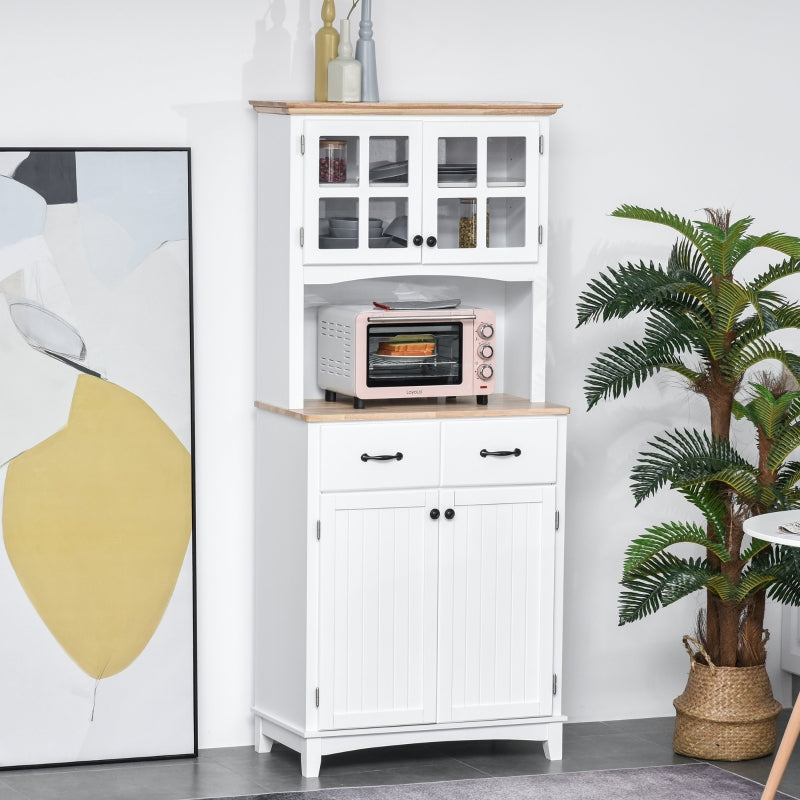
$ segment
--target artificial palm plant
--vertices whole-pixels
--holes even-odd
[[[800,506],[800,462],[789,459],[800,443],[800,358],[771,335],[784,329],[800,329],[800,306],[772,288],[781,279],[800,273],[800,239],[781,233],[749,234],[753,218],[731,221],[730,212],[706,209],[706,221],[690,221],[666,211],[625,205],[614,211],[613,216],[662,224],[680,234],[665,265],[624,263],[588,283],[578,302],[578,325],[620,318],[640,312],[647,316],[642,339],[609,348],[591,363],[584,387],[589,409],[601,400],[620,397],[663,369],[679,375],[691,390],[708,400],[711,430],[679,429],[664,432],[650,441],[632,470],[632,490],[637,504],[666,485],[678,491],[702,514],[704,525],[692,521],[668,522],[648,529],[631,543],[625,557],[619,606],[620,625],[636,620],[698,590],[706,589],[706,606],[698,628],[710,659],[718,666],[746,666],[764,663],[764,609],[766,595],[800,606],[800,551],[754,540],[744,547],[743,521],[751,515]],[[740,277],[739,263],[757,248],[769,248],[785,257],[751,278]],[[753,425],[756,445],[750,458],[738,451],[730,436],[733,417]],[[696,558],[684,556],[686,542],[703,548]]]

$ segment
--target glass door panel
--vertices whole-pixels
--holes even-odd
[[[319,199],[319,249],[326,250],[357,249],[359,241],[359,198],[324,197]]]
[[[357,186],[359,182],[359,137],[355,136],[336,137],[323,135],[318,137],[317,145],[319,149],[319,185],[328,186],[332,184],[342,184],[350,186]]]
[[[371,197],[369,202],[370,232],[369,247],[373,249],[394,248],[408,248],[408,197]]]
[[[512,186],[526,186],[526,137],[497,137],[489,136],[487,140],[487,185],[491,187]]]
[[[487,201],[487,224],[486,247],[491,248],[520,248],[526,246],[526,202],[524,197],[490,197]]]
[[[454,137],[439,137],[437,152],[437,183],[439,187],[446,188],[475,187],[477,180],[478,139],[474,137]]]
[[[409,160],[408,156],[409,146],[407,136],[370,136],[369,141],[369,181],[371,186],[397,185],[408,186],[409,174]]]

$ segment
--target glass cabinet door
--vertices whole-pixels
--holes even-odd
[[[539,123],[535,121],[487,121],[379,120],[352,119],[310,120],[305,125],[303,244],[304,264],[416,264],[529,263],[539,260]]]
[[[398,263],[421,260],[419,250],[409,242],[409,219],[419,220],[421,212],[422,192],[421,186],[422,164],[420,125],[414,122],[316,120],[306,123],[305,136],[303,234],[304,264],[333,264]]]
[[[538,260],[539,230],[538,193],[539,171],[539,125],[535,122],[505,122],[498,124],[478,120],[474,122],[442,123],[425,122],[423,192],[424,233],[423,262],[439,263],[482,262],[529,262]]]

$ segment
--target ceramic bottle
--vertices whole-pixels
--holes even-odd
[[[361,100],[365,102],[379,102],[379,97],[376,66],[375,45],[373,37],[371,14],[371,0],[361,0],[361,19],[359,27],[359,36],[356,43],[355,57],[362,66],[361,79]]]
[[[339,40],[338,56],[328,64],[328,101],[357,102],[361,100],[361,64],[353,56],[353,51],[350,36],[349,20],[344,19],[340,21],[341,30]]]
[[[317,32],[315,36],[315,84],[314,97],[315,101],[328,101],[328,65],[337,55],[339,40],[339,34],[332,24],[335,18],[335,5],[334,0],[324,0],[322,5],[321,16],[324,24]]]

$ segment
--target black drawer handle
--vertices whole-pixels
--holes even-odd
[[[393,460],[400,461],[404,458],[402,452],[397,452],[396,454],[374,455],[370,455],[364,452],[360,457],[363,462],[374,460],[377,461],[386,461]]]
[[[521,455],[521,450],[518,448],[516,448],[512,451],[489,451],[483,448],[480,452],[480,456],[484,458],[490,456],[501,457],[505,457],[512,456],[517,457]]]

